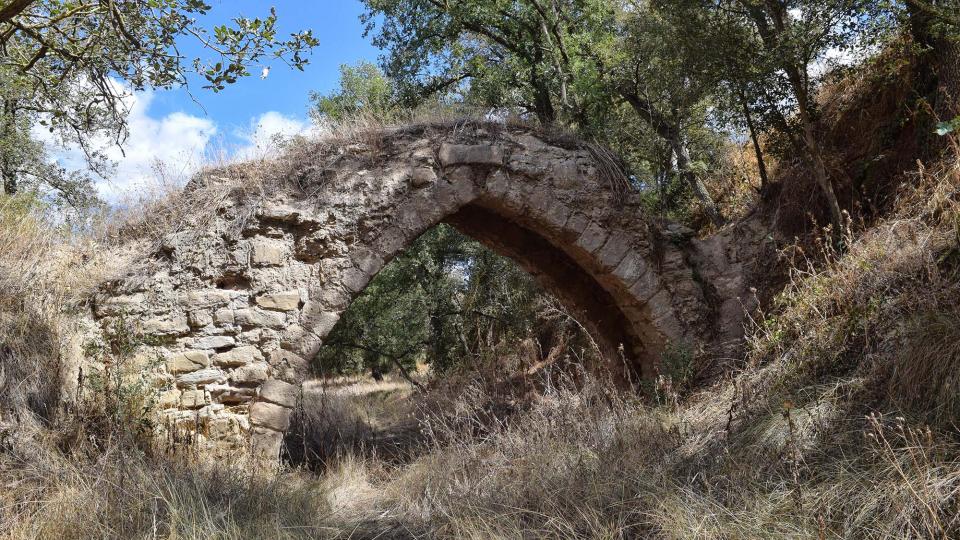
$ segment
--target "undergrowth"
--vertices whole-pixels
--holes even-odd
[[[507,347],[492,351],[488,359],[425,384],[425,391],[410,398],[410,415],[383,421],[395,391],[374,383],[360,399],[341,390],[304,399],[285,467],[277,471],[252,471],[226,463],[206,464],[142,445],[131,426],[142,419],[139,392],[120,390],[124,381],[92,387],[90,374],[80,379],[67,362],[82,346],[84,300],[95,285],[116,276],[133,257],[129,242],[155,242],[190,209],[171,199],[150,203],[161,218],[147,226],[132,216],[100,238],[77,237],[51,223],[25,199],[0,199],[0,536],[11,538],[584,538],[960,538],[960,194],[960,159],[917,170],[900,188],[891,211],[865,229],[844,231],[840,250],[835,243],[790,245],[780,251],[790,270],[788,284],[753,322],[744,360],[716,381],[655,405],[618,390],[602,376],[580,369],[575,358],[525,379],[501,367],[520,363]],[[227,193],[211,186],[209,205]],[[402,428],[402,437],[386,437],[387,429]],[[89,401],[63,399],[88,392]],[[123,353],[106,343],[103,354]]]

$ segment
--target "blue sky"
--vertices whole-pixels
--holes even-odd
[[[320,43],[311,56],[310,63],[302,73],[281,63],[273,63],[268,78],[262,79],[255,74],[216,94],[202,88],[202,80],[193,81],[191,90],[204,108],[193,103],[185,90],[180,90],[160,93],[155,99],[150,110],[151,115],[163,115],[178,111],[211,118],[222,127],[245,127],[250,118],[268,111],[275,111],[285,116],[304,118],[310,90],[328,91],[336,87],[339,65],[364,60],[375,61],[379,52],[363,36],[363,26],[358,19],[364,8],[358,0],[277,0],[270,2],[251,0],[216,0],[210,3],[215,7],[207,18],[200,21],[207,27],[224,22],[240,14],[249,17],[268,15],[270,6],[277,8],[280,36],[301,29],[312,29]],[[186,54],[208,56],[199,47],[193,46]]]
[[[252,0],[209,0],[214,9],[201,22],[207,27],[226,22],[239,15],[250,17],[267,15],[271,6],[277,7],[279,33],[283,36],[299,29],[311,29],[320,42],[310,57],[310,63],[302,73],[279,62],[272,63],[269,75],[262,80],[259,68],[251,69],[253,76],[241,80],[218,94],[204,89],[202,79],[196,77],[187,89],[149,91],[130,95],[129,138],[123,150],[107,144],[103,144],[106,155],[117,164],[115,174],[98,182],[98,190],[109,202],[117,202],[142,191],[144,186],[157,183],[159,175],[164,183],[182,184],[203,164],[219,158],[238,159],[264,156],[272,135],[297,133],[309,128],[307,108],[310,91],[327,92],[337,87],[340,65],[364,60],[375,61],[380,53],[363,36],[363,25],[358,18],[364,9],[359,0],[278,0],[267,2]],[[56,151],[56,158],[67,167],[83,167],[82,155],[76,147]],[[185,38],[182,53],[209,58],[197,44]]]

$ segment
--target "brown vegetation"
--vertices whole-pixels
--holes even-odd
[[[113,411],[96,399],[63,406],[62,393],[78,393],[76,373],[65,373],[63,359],[83,344],[77,314],[93,285],[115,276],[134,257],[136,241],[154,242],[189,216],[203,220],[203,212],[183,207],[178,197],[160,198],[95,239],[61,232],[21,199],[0,199],[0,536],[10,538],[384,538],[426,536],[452,538],[954,538],[960,536],[960,220],[960,162],[954,155],[920,167],[896,157],[854,184],[874,207],[843,235],[843,251],[811,239],[778,244],[787,284],[767,301],[751,328],[747,355],[723,376],[678,395],[666,373],[645,401],[577,368],[576,360],[542,369],[525,385],[501,366],[526,364],[503,350],[490,351],[489,361],[430,382],[422,395],[394,381],[321,389],[305,398],[289,441],[288,462],[281,470],[246,473],[225,463],[209,465],[153,452],[130,434],[141,417],[135,391],[115,400]],[[811,206],[797,191],[780,191],[774,200],[781,222],[801,219],[799,209]],[[846,119],[863,101],[838,88],[825,116]],[[845,164],[884,149],[850,143]],[[869,118],[886,118],[897,99],[884,97]],[[781,163],[778,177],[803,174],[800,168]],[[845,128],[836,134],[832,147],[853,137]],[[837,123],[862,132],[865,125],[843,120]]]

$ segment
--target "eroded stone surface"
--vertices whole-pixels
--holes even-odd
[[[289,422],[291,413],[291,409],[272,403],[262,401],[254,404],[250,409],[250,420],[253,425],[264,427],[279,431],[285,431],[289,426]]]
[[[182,375],[176,378],[178,384],[182,386],[202,386],[211,383],[222,381],[226,378],[226,373],[217,368],[207,368]]]
[[[168,358],[166,363],[167,371],[173,374],[187,373],[197,371],[210,365],[210,359],[208,354],[202,351],[184,351],[186,352],[174,353]]]
[[[297,386],[289,383],[278,380],[269,380],[262,385],[260,391],[260,396],[263,400],[287,407],[293,407],[296,403],[298,392]]]
[[[295,290],[276,293],[270,293],[259,296],[255,299],[257,304],[266,309],[284,311],[288,311],[293,310],[299,307],[300,297],[300,292]]]
[[[219,366],[235,367],[244,366],[253,362],[263,359],[263,355],[258,347],[252,346],[245,346],[235,348],[225,352],[213,355],[213,363]]]
[[[221,349],[227,347],[231,347],[235,345],[235,339],[230,336],[215,335],[211,336],[206,336],[199,338],[194,341],[192,346],[197,349]]]

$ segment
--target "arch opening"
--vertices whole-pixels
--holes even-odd
[[[516,225],[485,214],[478,208],[457,213],[421,234],[382,267],[363,289],[355,293],[348,306],[324,335],[313,360],[320,359],[320,373],[336,373],[335,359],[329,355],[332,348],[348,349],[361,353],[408,357],[419,351],[430,358],[428,363],[449,367],[449,359],[438,353],[427,334],[453,330],[433,327],[445,317],[455,318],[459,325],[466,319],[489,322],[483,327],[498,335],[487,337],[521,338],[539,336],[532,325],[540,315],[536,309],[556,306],[586,340],[582,343],[590,349],[590,362],[597,365],[606,352],[616,350],[611,332],[600,337],[592,329],[619,322],[608,315],[612,301],[570,260],[536,236]],[[496,226],[473,231],[467,220],[489,218]],[[384,338],[383,332],[410,333],[410,339],[403,342]],[[392,350],[357,342],[357,338],[370,338],[393,346]],[[564,292],[564,279],[576,280],[576,292]],[[599,324],[588,322],[584,318],[603,309]],[[371,328],[366,319],[376,319],[372,325],[391,328]],[[577,301],[594,303],[584,310]],[[459,345],[476,336],[459,337]],[[469,354],[475,347],[465,347],[460,353]],[[521,244],[529,248],[530,253],[520,252]]]
[[[499,254],[511,259],[536,279],[543,288],[558,299],[583,325],[599,347],[602,360],[610,363],[607,367],[623,382],[634,377],[641,378],[649,374],[644,344],[610,293],[564,251],[556,247],[540,235],[488,207],[478,204],[468,204],[445,218],[445,222]]]
[[[496,363],[509,386],[532,388],[556,377],[567,377],[584,367],[621,378],[608,362],[613,354],[622,358],[618,339],[632,339],[614,302],[573,260],[531,231],[479,206],[468,204],[419,236],[380,269],[363,290],[358,292],[329,333],[311,362],[310,376],[301,384],[301,404],[295,411],[285,438],[284,458],[300,466],[321,467],[340,452],[375,451],[378,456],[397,459],[417,443],[419,427],[385,410],[385,404],[402,411],[411,409],[410,392],[428,379],[447,383],[448,372],[468,377]],[[472,343],[445,351],[434,348],[434,342],[456,341],[458,336],[428,335],[438,330],[431,323],[439,323],[440,331],[461,331],[459,338]],[[452,301],[426,305],[417,298],[436,293],[459,296]],[[448,321],[434,319],[434,310],[442,315],[455,315],[449,310],[463,310],[485,325],[470,321],[462,311]],[[410,291],[418,287],[429,288],[445,278],[453,282],[451,287],[438,287],[438,291]],[[506,284],[498,291],[477,291],[477,287],[494,282]],[[445,353],[463,354],[451,364]],[[489,296],[478,301],[470,297],[487,292]],[[541,310],[548,308],[552,316],[548,321]]]
[[[255,456],[275,459],[309,363],[352,304],[391,260],[437,224],[447,224],[519,264],[556,298],[595,341],[605,362],[595,364],[623,380],[649,379],[666,342],[698,338],[701,297],[682,243],[663,242],[657,227],[636,217],[643,213],[638,199],[615,193],[588,150],[553,145],[527,132],[490,132],[478,128],[474,134],[442,130],[393,133],[387,146],[370,153],[342,153],[321,168],[315,163],[291,173],[297,182],[284,183],[259,198],[234,190],[209,224],[194,232],[166,237],[162,256],[150,262],[149,269],[106,291],[95,312],[103,329],[132,306],[136,308],[139,327],[155,338],[142,355],[163,358],[163,364],[149,369],[158,386],[165,432],[183,431],[203,436],[205,446],[215,453],[245,445]]]

